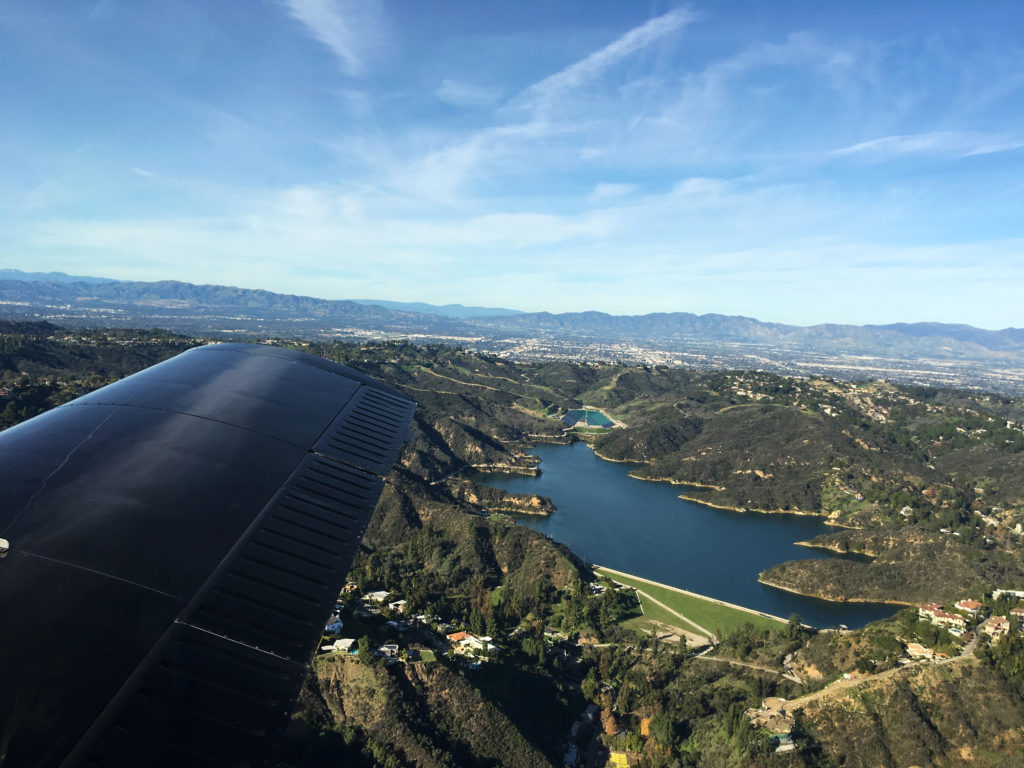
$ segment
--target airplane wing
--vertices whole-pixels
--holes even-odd
[[[256,766],[266,764],[286,724],[312,657],[388,474],[409,431],[415,404],[407,396],[350,368],[299,352],[252,344],[219,344],[196,348],[0,433],[0,766]]]

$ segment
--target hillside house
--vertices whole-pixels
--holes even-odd
[[[745,715],[755,727],[765,728],[775,735],[782,734],[789,734],[793,726],[793,719],[792,714],[787,712],[788,701],[784,698],[774,697],[769,697],[763,700],[762,706],[758,709],[753,708],[746,710]]]
[[[1024,599],[1024,590],[997,589],[993,591],[992,596],[995,600],[1005,596],[1011,596],[1020,599]]]
[[[485,651],[489,652],[498,650],[498,647],[491,642],[492,638],[488,636],[478,637],[470,633],[463,631],[447,635],[447,639],[452,646],[455,653],[470,654]]]
[[[932,624],[944,627],[954,634],[959,635],[966,631],[966,622],[963,617],[944,611],[941,605],[934,603],[928,603],[919,607],[919,616],[927,620]]]
[[[356,644],[356,640],[352,638],[339,638],[332,643],[321,647],[321,650],[325,652],[334,652],[351,653],[353,648]]]
[[[955,608],[968,613],[973,616],[977,614],[984,606],[982,603],[968,599],[964,599],[955,603]]]
[[[987,635],[995,641],[1009,633],[1010,623],[1006,616],[991,616],[979,625],[980,632]]]
[[[1024,629],[1024,607],[1016,607],[1010,610],[1009,615],[1011,622],[1016,622],[1018,629]]]
[[[373,591],[365,594],[363,598],[364,600],[380,604],[386,600],[390,593],[386,591]]]
[[[909,642],[907,645],[907,654],[912,658],[934,659],[934,651],[916,642]]]

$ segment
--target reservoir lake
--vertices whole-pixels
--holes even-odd
[[[817,627],[835,627],[842,623],[854,628],[895,613],[901,606],[872,603],[837,603],[798,595],[759,584],[757,574],[782,561],[840,556],[821,550],[797,546],[793,543],[835,530],[816,517],[779,514],[737,513],[679,499],[687,486],[638,480],[627,475],[637,465],[601,460],[586,443],[578,442],[568,445],[538,445],[531,451],[542,460],[540,477],[483,473],[471,474],[473,481],[517,493],[547,495],[558,509],[552,516],[516,516],[516,520],[566,545],[589,563],[594,563],[785,618],[796,612],[804,622]]]

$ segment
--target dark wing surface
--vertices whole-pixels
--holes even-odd
[[[408,433],[415,405],[406,395],[351,369],[307,354],[261,345],[223,344],[199,347],[0,433],[0,766],[254,766],[266,763],[286,723],[316,647],[388,474]]]

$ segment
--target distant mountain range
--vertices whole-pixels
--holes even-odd
[[[431,314],[455,318],[466,318],[500,316],[523,314],[518,310],[499,308],[491,308],[458,304],[435,305],[421,302],[402,302],[382,300],[375,300],[355,299],[355,303],[380,306],[388,309],[425,314]]]
[[[1024,352],[1024,329],[1013,328],[991,331],[960,324],[924,323],[857,326],[853,325],[823,324],[805,327],[758,321],[749,317],[714,314],[698,315],[684,312],[623,316],[594,312],[552,314],[545,312],[474,320],[475,324],[510,331],[562,333],[621,339],[697,340],[748,343],[788,344],[853,353],[876,354],[884,352],[914,355],[918,353],[953,357],[990,352]]]
[[[527,357],[542,346],[548,358],[648,359],[629,350],[659,350],[655,359],[716,366],[777,368],[780,361],[794,362],[784,369],[790,372],[828,371],[835,375],[870,376],[878,365],[860,366],[857,357],[902,361],[908,370],[925,360],[939,374],[951,367],[973,366],[978,371],[1009,369],[1013,379],[1024,383],[1024,329],[987,330],[959,324],[925,323],[856,326],[827,324],[806,327],[759,321],[749,317],[679,312],[624,316],[595,312],[563,313],[524,313],[509,309],[363,300],[329,300],[225,286],[199,285],[175,281],[133,282],[51,273],[30,273],[0,269],[0,316],[16,319],[46,320],[72,326],[158,327],[192,334],[305,338],[402,337],[470,344],[481,349]],[[923,381],[954,382],[985,381],[986,386],[1002,389],[1000,372],[994,384],[983,378],[921,375]]]
[[[61,272],[25,272],[14,269],[0,269],[0,280],[17,280],[33,282],[67,282],[100,283],[117,282],[113,279],[81,276],[74,276]]]

